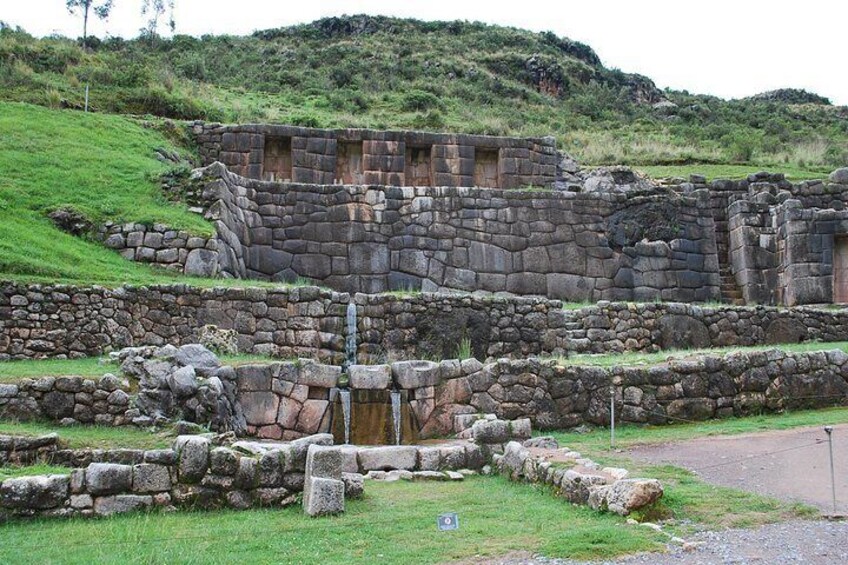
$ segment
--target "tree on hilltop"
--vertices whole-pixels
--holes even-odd
[[[96,17],[102,20],[107,20],[113,7],[114,0],[104,0],[98,3],[93,0],[66,0],[66,7],[70,14],[74,14],[81,13],[83,20],[83,45],[86,45],[87,35],[87,26],[90,13],[93,12]]]
[[[142,0],[141,15],[147,17],[144,27],[140,30],[142,35],[148,37],[151,41],[158,36],[158,30],[161,17],[165,15],[166,11],[168,12],[168,26],[173,34],[175,27],[174,10],[175,0]]]

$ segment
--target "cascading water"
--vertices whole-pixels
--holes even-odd
[[[344,425],[344,444],[350,444],[351,417],[351,394],[349,389],[339,389],[339,396],[341,403]]]
[[[391,400],[391,406],[392,414],[395,445],[401,445],[401,392],[394,390],[390,392]]]
[[[355,303],[351,301],[347,307],[346,315],[347,331],[345,349],[345,354],[346,366],[357,365],[357,311]]]

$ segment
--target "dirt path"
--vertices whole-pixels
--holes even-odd
[[[703,438],[667,444],[634,448],[627,451],[627,455],[642,461],[669,463],[691,469],[707,482],[776,497],[783,500],[804,502],[820,509],[824,513],[832,513],[831,481],[826,434],[821,427],[816,427],[711,438]],[[834,426],[833,445],[836,476],[837,512],[843,514],[848,513],[848,425]]]

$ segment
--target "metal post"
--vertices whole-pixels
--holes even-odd
[[[615,449],[615,388],[613,384],[610,387],[610,449],[613,450]]]
[[[829,454],[830,470],[832,493],[833,514],[836,516],[837,512],[836,491],[835,486],[835,478],[833,454],[832,439],[833,426],[825,426],[824,430],[827,434],[828,438]]]
[[[88,113],[89,101],[89,84],[86,84],[85,91],[85,101],[84,112]]]

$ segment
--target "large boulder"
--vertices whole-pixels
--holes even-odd
[[[112,496],[105,496],[96,498],[94,502],[94,513],[101,516],[107,516],[115,514],[128,512],[149,507],[153,502],[153,497],[148,495],[116,495]]]
[[[838,184],[848,184],[848,167],[845,167],[834,170],[829,176],[830,182]]]
[[[184,437],[182,436],[177,438],[178,466],[178,474],[180,483],[195,483],[200,481],[207,472],[209,464],[209,450],[210,442],[207,438],[192,436]]]
[[[184,268],[185,275],[210,278],[214,277],[218,274],[219,268],[219,259],[218,252],[205,249],[194,249],[189,252]]]
[[[207,375],[212,373],[222,365],[214,353],[201,344],[187,344],[178,348],[174,355],[174,360],[179,364],[183,366],[190,366],[194,368],[196,372],[202,375]]]
[[[649,506],[659,500],[663,495],[663,488],[657,479],[641,479],[636,478],[619,480],[612,484],[593,488],[587,503],[596,510],[606,510],[621,515],[627,515],[633,511]]]
[[[168,378],[169,387],[173,393],[179,397],[188,397],[194,395],[198,389],[198,383],[196,373],[194,367],[189,365],[181,367],[173,372]]]

